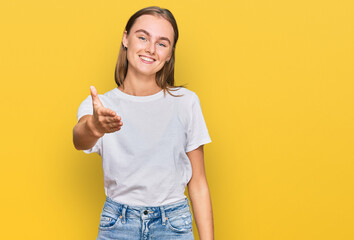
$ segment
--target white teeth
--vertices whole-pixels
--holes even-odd
[[[145,57],[141,56],[139,57],[146,61],[152,62],[155,60]]]

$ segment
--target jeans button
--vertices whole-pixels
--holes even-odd
[[[145,209],[144,214],[147,215],[148,213],[147,209],[146,211]]]

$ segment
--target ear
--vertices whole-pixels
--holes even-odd
[[[124,31],[123,36],[123,41],[122,42],[125,48],[126,47],[127,48],[128,47],[128,43],[127,36],[128,38],[127,33],[127,31]]]

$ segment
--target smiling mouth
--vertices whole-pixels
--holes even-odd
[[[141,58],[143,62],[148,63],[152,63],[157,60],[143,56],[140,56],[139,54],[140,60]]]

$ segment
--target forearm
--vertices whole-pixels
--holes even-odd
[[[103,134],[99,133],[94,127],[92,119],[94,115],[87,115],[82,117],[78,123],[74,126],[73,131],[73,139],[74,145],[77,150],[84,150],[89,149],[95,145],[99,138],[103,136]]]
[[[194,215],[199,235],[200,240],[213,240],[214,238],[213,214],[212,209],[211,200],[208,185],[206,179],[205,181],[201,181],[201,183],[192,185],[188,185],[188,190],[192,205]]]

